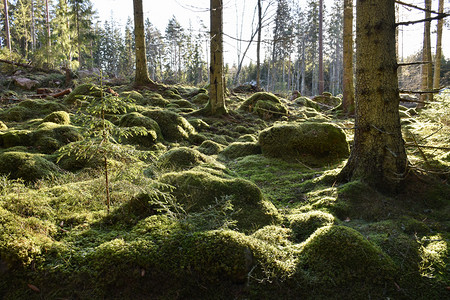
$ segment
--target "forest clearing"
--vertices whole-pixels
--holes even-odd
[[[29,64],[4,46],[0,53],[0,299],[446,299],[450,297],[450,107],[449,62],[444,57],[437,90],[431,86],[418,66],[397,74],[394,24],[395,20],[394,1],[357,1],[355,73],[350,76],[356,87],[346,88],[348,75],[342,74],[339,85],[317,78],[308,83],[314,96],[306,96],[295,88],[303,86],[299,77],[280,89],[274,89],[286,80],[282,64],[266,65],[278,76],[269,91],[259,84],[269,81],[264,75],[253,83],[230,84],[223,62],[222,0],[211,0],[210,57],[209,82],[181,82],[188,75],[174,74],[175,82],[154,80],[149,66],[141,1],[134,0],[134,41],[132,75],[116,76],[104,68],[72,68],[67,64],[62,68]],[[399,87],[399,77],[410,78],[408,88],[425,83],[417,98]],[[336,88],[334,94],[323,90]]]

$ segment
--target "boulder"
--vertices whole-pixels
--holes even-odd
[[[206,155],[215,155],[222,151],[223,147],[222,145],[218,143],[211,140],[204,140],[206,141],[202,142],[200,146],[198,146],[197,150],[202,153]]]
[[[143,112],[143,115],[152,119],[157,122],[161,130],[163,136],[165,140],[172,142],[186,140],[188,140],[190,136],[196,133],[195,129],[185,118],[174,112],[167,110],[151,110]]]
[[[186,170],[204,163],[208,162],[208,158],[203,154],[197,150],[185,147],[181,147],[177,148],[173,148],[161,156],[159,158],[157,163],[159,167],[166,169],[175,170]]]
[[[318,123],[306,122],[304,123],[297,123],[281,124],[273,126],[262,131],[259,136],[259,142],[263,154],[271,157],[294,158],[301,158],[302,156],[315,158],[327,162],[348,157],[349,153],[349,147],[344,131],[329,123]]]
[[[141,114],[136,112],[132,112],[123,116],[120,120],[119,126],[124,127],[144,127],[147,131],[147,135],[139,135],[127,138],[126,142],[133,144],[138,144],[145,147],[151,147],[156,143],[163,140],[161,130],[157,122],[152,119]]]
[[[57,112],[53,112],[46,116],[43,120],[43,122],[51,122],[62,125],[69,125],[70,123],[70,118],[69,114],[65,111],[55,111]]]
[[[229,159],[234,159],[240,157],[242,157],[252,155],[261,154],[261,148],[259,144],[254,142],[234,142],[227,146],[220,154],[220,155],[225,157]]]
[[[18,77],[14,79],[14,81],[15,85],[23,89],[27,90],[31,90],[39,85],[40,82],[35,80],[32,80],[27,78],[19,77]]]
[[[34,182],[38,180],[54,174],[58,173],[58,169],[56,165],[42,157],[42,155],[22,152],[6,152],[1,154],[0,155],[0,173],[5,175],[9,175],[11,179],[22,179],[28,182]]]

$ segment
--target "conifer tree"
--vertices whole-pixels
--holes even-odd
[[[11,40],[10,30],[9,23],[9,15],[8,6],[8,2],[7,0],[3,0],[4,10],[5,19],[4,21],[5,33],[6,45],[10,52],[12,51]]]
[[[143,9],[142,0],[133,0],[134,16],[134,28],[136,51],[136,66],[135,81],[135,85],[139,86],[152,85],[154,84],[152,80],[149,77],[147,65],[146,50],[145,42],[144,25],[144,16]]]

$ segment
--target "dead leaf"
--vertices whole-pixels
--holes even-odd
[[[32,284],[27,284],[28,287],[35,292],[40,293],[40,289],[34,285]]]

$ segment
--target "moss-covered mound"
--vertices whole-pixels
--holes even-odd
[[[190,102],[188,100],[182,99],[178,99],[176,100],[172,100],[171,103],[172,104],[176,105],[177,107],[184,108],[194,109],[194,105]]]
[[[250,97],[242,103],[239,109],[250,112],[256,112],[259,116],[264,118],[279,117],[287,114],[287,108],[283,105],[278,97],[270,93],[262,92],[257,92]]]
[[[192,135],[196,133],[194,128],[185,118],[174,112],[166,110],[150,110],[143,112],[143,115],[152,119],[157,122],[161,130],[163,136],[165,140],[172,142],[186,140]]]
[[[232,206],[232,218],[237,221],[237,227],[241,230],[248,230],[260,228],[271,223],[279,221],[279,216],[277,211],[273,204],[264,199],[262,194],[258,187],[252,183],[248,181],[240,179],[228,179],[219,177],[206,172],[186,171],[182,172],[165,174],[160,180],[175,187],[173,194],[187,212],[201,211],[215,206],[220,201],[224,199],[230,199]]]
[[[134,91],[126,91],[121,93],[120,96],[124,98],[128,98],[134,100],[132,101],[139,105],[143,105],[145,103],[144,100],[144,96],[140,93],[136,91],[132,90]]]
[[[150,147],[154,145],[154,144],[163,140],[163,136],[160,128],[157,122],[152,119],[145,116],[141,114],[136,112],[132,112],[123,116],[120,120],[119,126],[124,127],[144,127],[147,131],[147,135],[140,135],[127,138],[126,142],[140,145],[146,147]]]
[[[57,173],[58,169],[56,165],[42,157],[41,155],[37,154],[33,154],[21,152],[7,152],[0,154],[0,174],[8,175],[9,173],[10,178],[15,179],[21,178],[22,179],[29,182],[33,182],[51,175]]]
[[[366,295],[374,291],[366,290],[366,285],[370,287],[378,287],[377,292],[380,293],[383,287],[387,285],[391,288],[395,275],[395,267],[393,261],[375,245],[370,242],[355,230],[348,227],[331,225],[320,228],[309,238],[305,242],[301,255],[300,264],[317,277],[318,285],[326,285],[321,288],[336,286],[343,289],[353,287],[352,295],[358,294],[358,289],[362,289]]]
[[[312,108],[318,111],[320,110],[320,106],[314,101],[310,99],[307,97],[300,97],[294,100],[294,102],[295,104],[300,106]]]
[[[8,129],[7,125],[2,121],[0,121],[0,129],[1,131],[6,130]]]
[[[43,120],[43,122],[51,122],[62,125],[69,125],[70,123],[70,118],[69,114],[65,111],[55,111],[57,112],[53,112],[46,116]]]
[[[322,95],[316,96],[312,100],[318,103],[324,105],[326,109],[336,108],[339,107],[342,103],[342,99],[338,97],[333,97],[332,94],[325,92]]]
[[[51,122],[47,122],[41,124],[36,131],[31,133],[31,142],[34,148],[35,148],[41,153],[50,154],[57,150],[63,146],[70,143],[82,140],[83,136],[79,133],[78,128],[68,125],[59,125]]]
[[[261,148],[259,144],[254,142],[234,142],[227,146],[220,154],[221,155],[229,159],[234,159],[240,157],[248,156],[250,155],[261,154]]]
[[[74,105],[80,102],[80,101],[84,101],[87,96],[98,98],[102,97],[102,93],[101,88],[93,84],[87,83],[88,84],[83,84],[79,85],[68,95],[64,98],[64,102],[68,105]]]
[[[139,103],[137,104],[144,105],[155,106],[164,108],[165,107],[171,102],[167,100],[162,97],[161,94],[154,92],[146,91],[143,95],[144,99],[143,99],[142,103],[137,102]]]
[[[204,92],[206,93],[200,93],[191,98],[191,101],[196,104],[199,105],[204,105],[209,102],[209,97],[208,93]]]
[[[283,157],[288,158],[297,157],[311,157],[326,161],[332,161],[338,159],[346,158],[349,154],[349,147],[347,142],[345,133],[340,129],[329,123],[316,123],[307,122],[303,123],[295,123],[276,125],[262,131],[259,136],[259,142],[261,146],[263,154],[274,157]]]
[[[0,145],[4,148],[9,148],[19,146],[31,146],[31,134],[32,132],[28,130],[10,130],[0,135],[1,144],[0,142]]]
[[[185,147],[178,147],[180,148],[175,148],[168,151],[164,154],[160,156],[157,163],[160,168],[172,170],[185,170],[209,161],[209,159],[203,154],[197,150]]]
[[[202,153],[206,155],[215,155],[222,151],[223,147],[222,145],[216,142],[209,140],[205,140],[205,141],[201,143],[202,144],[198,146],[197,150]]]
[[[54,101],[50,101],[41,99],[34,100],[25,100],[14,106],[0,113],[1,119],[11,122],[21,122],[35,117],[44,116],[56,111],[65,111],[66,107],[60,103]]]
[[[299,243],[304,241],[311,235],[319,228],[325,226],[334,224],[335,218],[330,214],[324,212],[318,211],[310,211],[311,212],[291,215],[290,214],[287,218],[289,228],[293,231],[293,235],[294,241]]]

